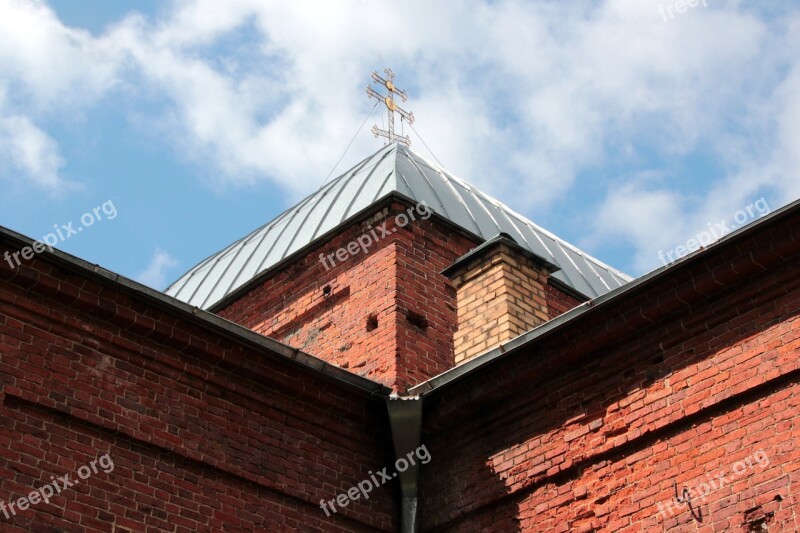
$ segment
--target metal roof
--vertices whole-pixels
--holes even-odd
[[[254,278],[346,222],[367,208],[393,194],[400,194],[415,202],[425,202],[435,213],[470,233],[487,240],[501,233],[507,233],[522,246],[559,267],[553,277],[587,297],[594,298],[626,284],[633,278],[601,262],[555,236],[503,204],[401,145],[394,143],[383,148],[260,228],[197,264],[166,289],[167,294],[192,305],[207,309],[245,285]]]

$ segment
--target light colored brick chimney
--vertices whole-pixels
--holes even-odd
[[[459,365],[528,331],[550,319],[545,290],[548,277],[559,268],[517,244],[508,234],[500,234],[459,259],[442,273],[451,280],[457,292],[458,328],[454,337],[455,364]]]

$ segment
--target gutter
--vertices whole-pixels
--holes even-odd
[[[420,447],[423,409],[423,400],[419,396],[401,397],[393,392],[390,397],[386,399],[396,459],[409,457]],[[401,533],[417,533],[419,529],[419,511],[418,507],[419,485],[419,464],[415,463],[402,472],[397,472],[401,488]]]

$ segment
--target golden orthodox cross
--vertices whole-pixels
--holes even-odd
[[[397,105],[394,99],[394,94],[399,96],[404,103],[408,98],[406,92],[398,88],[394,84],[395,75],[388,67],[384,71],[386,75],[386,79],[382,78],[376,71],[372,73],[373,80],[383,86],[387,89],[387,95],[383,96],[368,85],[365,90],[369,96],[383,102],[386,105],[388,113],[388,126],[387,130],[383,130],[374,125],[371,130],[376,137],[381,136],[387,138],[389,143],[398,142],[403,144],[409,146],[411,142],[408,136],[397,135],[394,130],[394,112],[400,113],[401,119],[413,125],[414,119],[413,113],[405,111]]]

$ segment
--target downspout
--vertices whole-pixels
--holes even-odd
[[[387,405],[396,459],[405,458],[410,466],[403,472],[398,472],[402,498],[401,509],[401,533],[417,533],[419,529],[418,502],[419,486],[419,464],[416,459],[413,465],[408,460],[421,445],[422,409],[423,400],[419,396],[407,397],[401,397],[393,392],[387,400]]]

